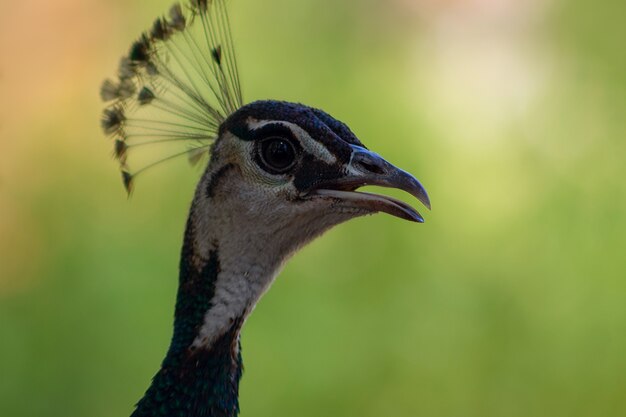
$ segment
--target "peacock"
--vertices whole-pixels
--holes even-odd
[[[179,284],[175,307],[173,336],[167,354],[147,391],[133,411],[132,417],[233,417],[239,414],[238,388],[242,372],[240,331],[255,305],[270,286],[286,261],[303,246],[334,226],[354,218],[380,212],[414,222],[424,222],[422,215],[408,204],[392,197],[356,191],[367,184],[408,191],[430,210],[429,196],[418,180],[368,149],[347,126],[320,109],[286,101],[265,100],[244,104],[225,0],[195,0],[175,5],[136,40],[120,61],[116,77],[103,82],[100,95],[107,104],[102,117],[102,129],[114,142],[114,155],[120,165],[124,187],[131,194],[138,176],[158,163],[186,155],[192,163],[206,165],[196,188],[186,224],[179,267]],[[130,167],[142,160],[139,170]]]

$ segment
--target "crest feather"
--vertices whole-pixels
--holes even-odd
[[[191,0],[184,6],[178,3],[173,5],[166,16],[158,17],[150,29],[142,34],[131,46],[127,55],[121,58],[116,78],[103,81],[100,92],[102,100],[110,105],[103,111],[102,128],[106,135],[115,136],[114,155],[120,164],[124,186],[129,193],[138,174],[162,162],[187,154],[190,163],[198,163],[207,153],[213,140],[217,137],[220,125],[227,117],[243,105],[239,76],[225,0]],[[154,150],[149,154],[145,153],[143,166],[132,171],[127,164],[127,159],[135,160],[134,155],[139,149]]]

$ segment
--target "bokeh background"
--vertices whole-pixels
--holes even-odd
[[[238,0],[230,2],[245,99],[280,98],[319,106],[349,124],[368,146],[418,176],[429,190],[434,205],[423,226],[380,215],[343,224],[302,251],[289,264],[249,320],[242,335],[246,370],[241,389],[242,416],[272,416],[585,417],[626,415],[626,63],[623,1],[547,0]],[[0,2],[0,416],[127,416],[146,388],[169,344],[181,236],[198,171],[183,163],[166,165],[143,177],[132,199],[126,199],[108,141],[100,131],[99,84],[116,70],[118,60],[135,37],[169,6],[169,0],[29,0]]]

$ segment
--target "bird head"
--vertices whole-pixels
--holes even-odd
[[[209,153],[210,159],[197,188],[187,224],[181,259],[181,283],[177,305],[174,347],[188,347],[187,335],[193,338],[192,347],[210,349],[216,340],[237,326],[235,334],[256,303],[269,286],[285,261],[302,246],[332,227],[355,217],[382,212],[410,221],[423,222],[422,215],[408,204],[388,196],[357,191],[360,187],[371,185],[394,188],[408,192],[430,209],[429,197],[417,179],[366,148],[347,126],[321,110],[299,104],[276,101],[259,101],[244,105],[225,0],[190,0],[183,5],[175,3],[168,15],[157,18],[151,29],[141,34],[120,62],[116,78],[104,80],[100,95],[107,105],[102,118],[103,132],[115,140],[114,155],[119,162],[126,191],[130,194],[137,176],[157,164],[185,155],[195,164]],[[163,149],[163,156],[137,170],[131,170],[130,155],[148,147]],[[183,144],[188,145],[184,151],[173,153],[165,150]]]
[[[117,80],[105,80],[100,93],[104,101],[113,103],[103,112],[102,126],[106,134],[116,137],[115,156],[119,160],[126,189],[130,193],[136,176],[152,166],[180,155],[188,154],[192,163],[201,160],[202,155],[211,154],[209,164],[198,186],[191,214],[199,228],[215,236],[217,224],[223,235],[238,236],[245,240],[253,240],[253,233],[262,233],[258,240],[285,241],[282,250],[290,252],[333,226],[355,217],[382,212],[410,221],[424,222],[419,212],[402,201],[386,196],[356,191],[362,186],[371,185],[401,189],[411,194],[430,209],[429,197],[418,180],[366,148],[347,126],[321,110],[300,104],[271,100],[258,101],[244,105],[224,0],[210,2],[192,0],[185,8],[176,3],[170,10],[169,17],[158,17],[150,31],[144,32],[120,63]],[[194,144],[191,149],[162,158],[134,172],[130,171],[127,161],[128,154],[147,145],[167,145],[190,141]]]
[[[249,240],[256,233],[263,245],[269,242],[280,247],[278,253],[290,253],[333,226],[356,217],[382,212],[410,221],[423,222],[422,216],[410,205],[391,197],[357,191],[361,186],[372,185],[394,188],[408,192],[430,209],[430,203],[426,191],[414,176],[396,167],[365,147],[346,125],[320,110],[299,104],[277,101],[258,101],[244,106],[224,121],[211,151],[211,159],[196,194],[197,222],[203,222],[202,217],[210,218],[213,226],[217,225],[232,237],[238,230]]]

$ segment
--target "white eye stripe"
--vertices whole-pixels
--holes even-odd
[[[270,124],[279,124],[290,129],[294,136],[298,138],[303,149],[307,152],[314,155],[323,161],[329,164],[333,164],[337,162],[336,157],[321,143],[312,138],[308,133],[308,132],[297,125],[286,121],[266,120],[258,120],[250,118],[246,121],[250,130],[255,130]]]

